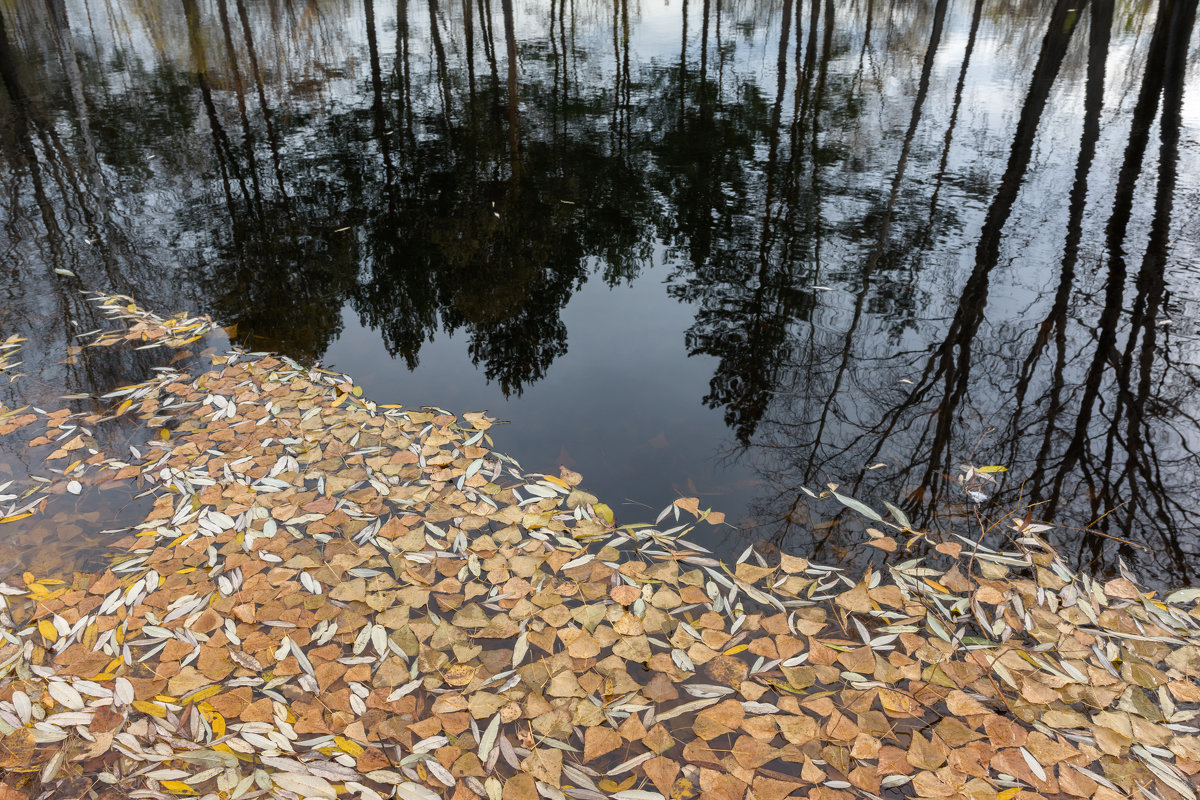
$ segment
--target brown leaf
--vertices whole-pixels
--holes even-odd
[[[749,666],[735,656],[719,655],[706,662],[701,670],[712,682],[738,689],[749,673]]]
[[[970,728],[960,720],[954,717],[947,717],[940,720],[934,728],[937,737],[951,749],[958,748],[970,742],[983,738],[983,734]]]
[[[642,597],[642,593],[639,588],[625,584],[623,584],[612,589],[610,596],[615,602],[623,606],[630,606],[638,599]]]
[[[9,769],[27,768],[31,765],[36,763],[37,746],[32,737],[30,730],[26,728],[18,728],[14,731],[0,740],[0,768]]]
[[[664,753],[671,749],[675,744],[674,740],[664,724],[658,723],[651,728],[643,739],[643,743],[652,751],[658,754]]]
[[[936,545],[935,550],[940,553],[947,555],[953,558],[957,558],[962,550],[962,544],[955,542],[942,542]]]
[[[801,771],[801,778],[805,781],[812,784],[817,784],[826,780],[826,776],[825,772],[815,765],[810,758],[805,757]]]
[[[210,679],[194,667],[188,666],[181,669],[179,673],[170,679],[167,686],[167,691],[171,696],[180,697],[198,689],[212,685],[215,681]]]
[[[777,721],[784,737],[788,742],[797,745],[804,745],[816,738],[819,729],[815,720],[803,714],[797,715],[778,715]]]
[[[776,749],[767,744],[747,735],[742,735],[736,740],[732,749],[733,756],[743,768],[754,770],[775,759],[777,755]]]
[[[692,497],[687,497],[683,498],[679,498],[674,501],[674,505],[690,513],[694,516],[699,516],[699,502],[698,498]]]
[[[555,748],[538,748],[531,751],[529,755],[521,764],[522,768],[535,778],[553,786],[557,786],[561,784],[562,761],[562,751]]]
[[[969,716],[977,714],[987,714],[991,711],[977,700],[960,690],[955,689],[946,696],[947,711],[956,716]]]
[[[658,756],[646,762],[643,766],[646,775],[663,796],[671,795],[675,780],[681,770],[678,763],[668,758],[662,756]]]
[[[519,772],[503,782],[502,800],[539,800],[534,777],[526,772]]]
[[[913,731],[912,738],[907,754],[907,762],[916,769],[934,771],[946,762],[947,750],[936,738],[932,740],[924,738],[920,733]]]
[[[991,745],[996,748],[1017,747],[1025,745],[1028,735],[1026,729],[1013,721],[994,714],[984,720],[985,729]]]
[[[848,611],[859,613],[867,613],[873,609],[873,604],[869,596],[865,580],[849,590],[838,595],[834,600],[838,606]]]
[[[1140,593],[1135,585],[1125,578],[1116,578],[1104,584],[1104,589],[1105,593],[1109,598],[1134,600],[1140,597]]]
[[[623,742],[622,737],[614,730],[606,726],[596,726],[586,730],[584,737],[584,761],[589,763],[621,746]]]
[[[793,781],[778,780],[761,775],[756,775],[753,780],[752,787],[755,796],[760,800],[782,800],[804,784]]]

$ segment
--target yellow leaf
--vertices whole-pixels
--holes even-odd
[[[629,777],[619,783],[611,779],[604,779],[598,782],[599,788],[605,791],[613,793],[625,790],[632,786],[637,776],[631,774]]]
[[[1013,787],[1002,791],[997,794],[996,800],[1010,800],[1014,797],[1021,791],[1020,787]]]
[[[46,640],[52,643],[56,642],[58,637],[58,632],[51,621],[43,619],[38,622],[38,630]]]
[[[737,654],[742,652],[748,649],[749,645],[747,644],[739,644],[723,652],[723,654],[728,656]]]
[[[342,736],[335,736],[334,739],[335,742],[341,750],[353,756],[357,756],[364,752],[365,748],[353,741]]]
[[[697,796],[696,788],[692,782],[682,776],[675,780],[671,789],[670,800],[688,800]]]
[[[220,693],[223,688],[219,683],[199,690],[187,698],[187,701],[191,703],[198,703],[214,696]]]
[[[165,718],[167,714],[165,708],[155,703],[147,701],[135,700],[133,703],[134,708],[142,712],[158,718]]]
[[[115,415],[119,416],[125,413],[131,407],[133,403],[132,399],[127,399],[119,405]]]
[[[1001,473],[1007,471],[1007,467],[999,465],[991,465],[978,468],[976,471],[980,473]]]
[[[22,514],[1,518],[0,519],[0,524],[13,522],[32,516],[34,512],[27,512]]]
[[[159,438],[164,441],[168,441],[171,435],[170,430],[164,427],[159,429]]]
[[[181,781],[173,780],[164,780],[159,782],[162,788],[173,794],[178,795],[194,796],[198,793],[193,787]]]
[[[226,727],[226,723],[224,718],[209,702],[201,702],[197,706],[203,718],[209,723],[215,737],[219,738],[225,735]]]
[[[601,503],[597,503],[592,506],[595,513],[608,524],[612,524],[614,520],[614,515],[612,509],[607,504]]]

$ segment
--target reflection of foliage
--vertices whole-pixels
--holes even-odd
[[[219,316],[236,321],[243,342],[253,349],[287,350],[296,356],[311,359],[320,357],[341,329],[340,306],[352,288],[357,249],[351,233],[334,234],[334,226],[310,218],[302,223],[290,217],[290,208],[265,205],[261,216],[235,221],[223,246],[214,278],[213,309]]]
[[[486,116],[472,116],[456,139],[461,146],[421,148],[411,159],[400,154],[397,167],[405,177],[397,186],[381,187],[362,181],[363,192],[383,192],[383,197],[363,197],[361,206],[377,209],[368,224],[369,269],[360,280],[353,302],[361,317],[382,331],[389,351],[415,366],[422,341],[435,330],[438,318],[447,330],[468,330],[472,358],[507,394],[541,378],[554,359],[566,351],[566,330],[559,315],[574,292],[584,284],[593,263],[604,265],[603,279],[610,284],[636,277],[649,256],[643,229],[648,212],[648,191],[639,177],[584,134],[544,142],[530,136],[522,145],[519,170],[512,172],[503,125]],[[469,112],[488,104],[487,95],[476,99]],[[589,109],[580,108],[581,125],[587,121]]]
[[[771,135],[770,108],[754,85],[741,86],[737,102],[716,113],[710,105],[717,90],[702,74],[683,86],[677,71],[662,74],[668,84],[657,91],[664,96],[684,98],[683,105],[663,104],[655,155],[661,172],[659,182],[675,213],[664,220],[663,238],[672,244],[680,265],[672,280],[671,295],[698,306],[695,324],[685,334],[689,352],[718,356],[719,362],[704,403],[725,410],[725,421],[746,444],[770,401],[776,364],[788,340],[787,325],[795,314],[788,301],[795,297],[792,280],[781,280],[790,263],[759,251],[764,232],[759,219],[763,212],[755,202],[761,175],[751,167],[755,144]],[[686,102],[689,97],[698,97],[698,104]],[[764,198],[768,208],[774,198]]]

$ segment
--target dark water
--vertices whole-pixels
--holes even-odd
[[[498,443],[531,470],[570,465],[627,520],[646,518],[676,496],[697,494],[740,526],[708,540],[730,553],[757,539],[828,561],[866,560],[861,526],[839,524],[837,504],[812,504],[800,489],[830,482],[878,508],[891,500],[918,522],[978,535],[957,479],[964,464],[1007,466],[980,507],[989,514],[1035,499],[1035,514],[1073,527],[1057,535],[1080,563],[1111,571],[1121,556],[1156,582],[1191,582],[1200,563],[1200,359],[1197,318],[1200,283],[1200,90],[1195,0],[1165,3],[828,0],[612,2],[582,0],[18,0],[0,6],[0,252],[2,329],[30,336],[25,355],[39,392],[101,392],[145,373],[137,352],[58,365],[63,350],[99,322],[78,289],[117,290],[161,310],[194,309],[236,326],[239,342],[350,370],[376,400],[490,411],[511,422]],[[0,388],[11,406],[30,388]]]

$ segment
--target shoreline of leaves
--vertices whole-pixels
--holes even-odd
[[[118,541],[109,570],[0,585],[0,775],[21,797],[358,797],[618,800],[899,797],[1196,797],[1200,632],[1193,591],[1176,592],[1163,603],[1124,578],[1100,584],[1067,568],[1030,522],[1014,522],[1011,553],[963,540],[937,545],[949,568],[914,558],[859,577],[784,554],[776,565],[751,548],[729,565],[686,539],[694,524],[721,521],[691,498],[676,500],[650,525],[615,526],[611,510],[579,487],[579,474],[531,475],[492,447],[487,416],[373,404],[348,377],[267,354],[232,352],[198,375],[164,368],[151,380],[109,394],[114,415],[132,414],[163,434],[120,460],[93,449],[72,416],[45,416],[48,461],[78,461],[66,474],[138,482],[155,498],[153,509]],[[212,324],[179,316],[166,322],[118,297],[101,302],[129,328],[100,335],[101,347],[131,340],[179,347]],[[900,536],[907,528],[832,490],[833,499]]]

